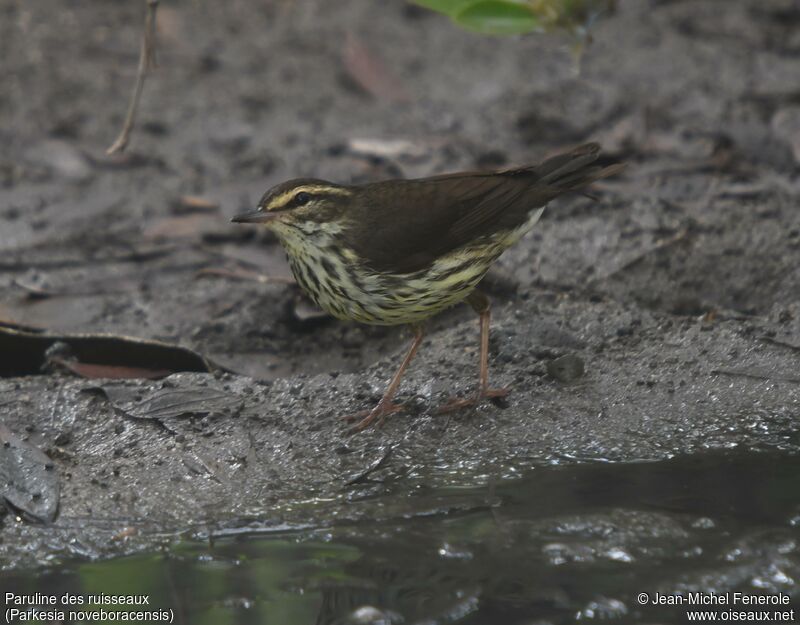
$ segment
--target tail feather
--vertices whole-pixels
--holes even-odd
[[[580,146],[566,153],[557,155],[546,160],[533,169],[542,183],[552,184],[574,173],[582,170],[596,161],[600,151],[600,145],[596,143],[589,143]]]
[[[565,176],[548,181],[548,184],[556,187],[561,190],[572,190],[586,186],[598,180],[615,175],[624,169],[624,164],[620,163],[616,163],[605,167],[599,166],[585,167]]]
[[[569,152],[552,157],[531,169],[537,177],[539,182],[550,187],[556,195],[569,191],[576,190],[586,186],[597,180],[618,174],[624,167],[624,163],[616,163],[608,165],[601,165],[596,162],[600,154],[600,146],[596,143],[587,143],[574,149]]]

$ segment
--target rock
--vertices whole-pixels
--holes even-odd
[[[791,148],[795,163],[800,164],[800,106],[792,106],[779,109],[773,116],[771,122],[771,128],[778,139],[788,143]]]
[[[91,177],[92,169],[90,163],[78,149],[66,142],[54,140],[47,140],[36,144],[26,152],[26,160],[36,165],[43,167],[57,177],[75,181],[84,181]]]
[[[560,382],[568,384],[577,380],[584,375],[584,362],[580,357],[574,354],[566,354],[547,363],[546,368],[549,375]]]

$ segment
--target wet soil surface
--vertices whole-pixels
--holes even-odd
[[[34,0],[0,7],[0,141],[0,320],[62,335],[111,333],[181,344],[219,365],[213,372],[181,372],[156,380],[82,379],[57,366],[37,375],[11,364],[0,384],[2,462],[10,513],[4,516],[0,552],[6,568],[41,564],[72,556],[95,557],[147,549],[182,531],[214,531],[251,524],[261,528],[415,514],[421,507],[405,495],[388,507],[369,504],[399,480],[427,488],[471,484],[480,476],[502,476],[542,464],[653,460],[728,448],[797,452],[800,447],[800,85],[800,14],[792,2],[666,2],[620,2],[617,12],[596,24],[578,74],[566,40],[557,37],[485,38],[461,31],[435,15],[397,3],[288,2],[168,3],[159,9],[159,68],[148,80],[133,144],[122,157],[103,154],[118,131],[134,77],[142,18],[138,3],[77,2],[54,12],[47,1]],[[292,283],[278,242],[265,234],[227,223],[233,214],[252,207],[266,187],[287,178],[306,175],[346,182],[526,163],[586,139],[602,141],[608,155],[630,163],[624,174],[593,189],[596,200],[578,196],[554,202],[537,229],[504,256],[485,287],[494,300],[491,379],[514,390],[505,401],[442,417],[434,410],[452,394],[468,394],[477,380],[477,320],[464,306],[431,321],[428,336],[399,393],[407,408],[380,427],[352,437],[338,417],[377,402],[410,337],[402,328],[372,328],[330,320],[313,312]],[[796,542],[787,568],[800,580]],[[372,79],[363,65],[381,67],[381,80]],[[258,271],[270,280],[233,279]]]

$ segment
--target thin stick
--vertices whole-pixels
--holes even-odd
[[[651,255],[681,242],[692,234],[691,228],[687,227],[670,237],[657,242],[651,247],[642,252],[630,260],[606,274],[593,278],[588,282],[591,284],[612,278],[616,275],[633,267]]]
[[[242,269],[236,270],[231,270],[219,268],[204,268],[199,270],[195,273],[195,277],[214,276],[240,280],[252,280],[264,284],[293,284],[297,281],[287,276],[272,276]]]
[[[347,486],[353,485],[370,480],[365,479],[372,473],[384,467],[388,462],[394,450],[394,446],[389,446],[380,459],[365,470],[349,480],[344,484]]]
[[[739,377],[743,377],[761,380],[776,381],[780,381],[794,383],[800,383],[800,377],[777,375],[774,376],[764,372],[752,370],[725,369],[719,368],[711,370],[711,374],[723,375]]]
[[[110,155],[124,150],[128,144],[131,132],[133,128],[146,75],[148,70],[156,67],[155,54],[155,19],[159,0],[146,0],[147,9],[136,80],[133,93],[122,129],[119,135],[112,145],[107,149],[106,154]]]

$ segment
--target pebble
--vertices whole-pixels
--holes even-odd
[[[582,377],[585,371],[584,362],[580,357],[574,354],[566,354],[547,363],[546,368],[549,375],[560,382],[565,383],[570,383],[575,381]]]

